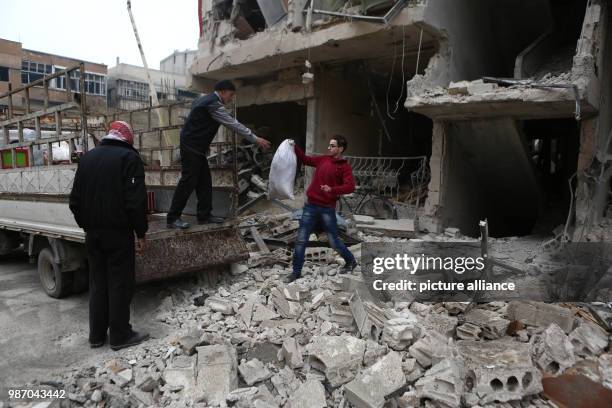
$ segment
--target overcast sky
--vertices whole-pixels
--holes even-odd
[[[125,0],[0,0],[0,38],[21,42],[23,48],[55,54],[82,60],[106,64],[109,68],[115,65],[117,56],[121,62],[142,66],[142,62],[128,14]],[[199,31],[197,7],[198,0],[132,0],[132,9],[149,67],[158,69],[160,60],[169,55],[175,50],[197,49]]]

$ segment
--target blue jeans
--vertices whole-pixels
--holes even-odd
[[[356,262],[353,255],[338,236],[337,223],[335,209],[311,204],[307,203],[304,207],[298,230],[293,257],[293,271],[294,275],[301,276],[301,272],[304,262],[304,257],[309,238],[311,234],[320,223],[327,233],[330,245],[341,255],[347,264]]]

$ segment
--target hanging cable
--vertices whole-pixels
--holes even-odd
[[[393,46],[393,54],[392,67],[388,85],[386,95],[386,113],[389,118],[395,121],[395,117],[394,117],[390,114],[389,107],[389,97],[392,80],[393,80],[395,63],[396,59],[396,50],[397,48],[395,44],[395,40],[394,37],[392,42]]]
[[[419,74],[418,73],[420,58],[422,42],[423,34],[423,30],[421,27],[420,32],[419,43],[418,48],[417,59],[416,63],[415,76]]]
[[[395,105],[395,109],[392,113],[396,114],[399,108],[399,104],[403,94],[405,83],[404,58],[405,60],[405,26],[402,26],[402,59],[401,63],[402,79],[402,85],[399,97],[398,98]]]

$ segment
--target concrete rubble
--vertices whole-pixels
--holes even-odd
[[[532,337],[534,344],[533,346],[534,360],[541,369],[551,375],[557,375],[562,373],[567,369],[575,364],[574,348],[568,337],[557,324],[552,323],[542,334]]]
[[[405,376],[402,370],[402,358],[400,354],[396,352],[391,352],[373,365],[362,372],[352,381],[346,385],[344,389],[346,399],[357,408],[382,408],[385,402],[385,397],[400,389],[406,382]]]
[[[269,408],[274,407],[323,407],[368,408],[388,406],[407,407],[445,407],[492,406],[496,402],[504,407],[532,406],[551,407],[542,394],[542,374],[555,376],[576,372],[612,390],[612,359],[609,347],[609,333],[572,309],[558,305],[521,301],[480,303],[427,303],[379,300],[372,297],[359,271],[352,274],[332,276],[321,271],[342,266],[342,259],[333,264],[306,261],[303,280],[287,285],[280,283],[281,277],[290,272],[290,265],[251,266],[241,273],[223,275],[215,287],[190,287],[171,302],[163,302],[162,322],[173,329],[173,334],[115,354],[115,358],[94,367],[85,366],[66,373],[63,379],[74,406],[128,406]],[[454,231],[437,235],[429,234],[432,239],[446,241]],[[361,239],[375,241],[381,237],[362,235]]]

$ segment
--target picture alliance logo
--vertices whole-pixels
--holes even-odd
[[[397,254],[392,257],[373,257],[373,273],[379,275],[387,271],[404,271],[413,275],[418,271],[452,271],[458,274],[462,274],[468,271],[482,271],[485,267],[485,261],[483,257],[453,257],[427,256],[423,253],[418,256],[412,256],[408,254]]]

